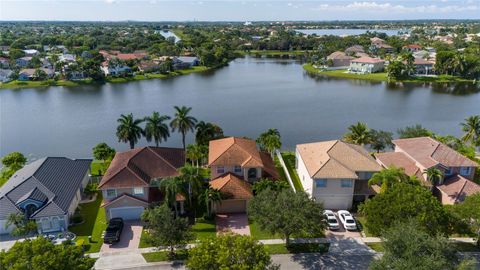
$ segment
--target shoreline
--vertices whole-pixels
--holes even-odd
[[[189,74],[194,73],[199,73],[204,72],[215,69],[215,67],[197,66],[189,69],[178,70],[171,72],[167,74],[155,73],[151,73],[134,75],[129,77],[113,77],[107,78],[102,81],[95,81],[91,79],[75,80],[76,81],[66,80],[55,80],[51,79],[42,81],[20,81],[16,80],[5,83],[0,83],[0,90],[4,89],[8,89],[12,90],[28,88],[43,88],[55,86],[76,87],[76,86],[87,85],[103,84],[108,83],[123,83],[137,81],[157,79],[166,79]]]
[[[441,75],[437,77],[416,77],[400,80],[389,80],[386,72],[366,74],[362,74],[346,73],[346,70],[338,70],[322,71],[316,68],[311,64],[304,64],[303,69],[307,72],[312,74],[316,74],[324,76],[331,77],[347,79],[352,79],[365,80],[377,82],[382,82],[415,83],[475,83],[474,80],[465,79],[458,77],[446,75]]]

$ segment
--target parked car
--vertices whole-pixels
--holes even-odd
[[[120,237],[124,226],[124,223],[122,218],[111,218],[109,222],[104,235],[104,243],[109,244],[120,241]]]
[[[353,217],[348,211],[344,210],[340,210],[336,212],[343,226],[346,230],[356,230],[357,228],[356,222],[355,221]]]
[[[336,217],[333,211],[329,210],[324,210],[323,213],[326,219],[328,229],[333,230],[337,230],[341,227],[340,226]]]

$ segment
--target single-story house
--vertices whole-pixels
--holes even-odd
[[[214,213],[245,213],[247,208],[247,203],[253,196],[251,184],[234,174],[229,172],[209,182],[211,188],[219,190],[222,194],[222,201],[214,204],[213,209]]]
[[[338,140],[302,144],[296,145],[296,162],[295,167],[304,191],[317,201],[322,202],[325,209],[350,209],[355,201],[361,202],[377,193],[369,186],[368,181],[374,173],[380,171],[381,167],[369,153],[361,146],[348,143]]]
[[[350,47],[346,49],[345,48],[345,53],[348,55],[356,55],[358,53],[363,53],[365,52],[363,46],[359,45],[354,45]]]
[[[178,169],[184,165],[185,157],[184,150],[177,148],[155,147],[143,147],[121,152],[117,152],[105,174],[99,184],[98,188],[102,191],[104,200],[102,205],[105,209],[107,219],[116,217],[120,217],[126,220],[135,220],[139,219],[145,208],[152,203],[163,201],[164,195],[159,191],[158,184],[163,178],[176,176],[180,175]],[[186,199],[181,196],[177,196],[177,202],[178,208],[183,214],[183,201]]]
[[[9,69],[0,69],[0,82],[7,82],[11,80],[12,80],[11,77],[13,73],[13,71]]]
[[[46,157],[33,162],[25,166],[14,174],[0,189],[0,234],[5,234],[10,233],[13,227],[6,227],[6,223],[9,215],[19,213],[36,222],[39,233],[47,233],[64,231],[68,229],[70,218],[74,213],[82,197],[83,191],[90,179],[89,174],[91,160],[87,159],[71,159],[63,157]]]
[[[416,52],[421,50],[423,48],[420,45],[416,44],[408,44],[410,45],[406,45],[401,48],[404,50],[410,52]]]
[[[199,65],[200,62],[198,58],[194,56],[178,56],[173,59],[173,68],[176,69],[184,69]]]
[[[132,70],[129,66],[125,65],[111,65],[107,63],[103,63],[101,66],[101,70],[104,72],[105,76],[110,76],[108,75],[114,76],[118,76],[122,75],[129,74],[133,71]]]
[[[39,51],[35,49],[26,49],[22,51],[25,53],[25,56],[35,56],[39,54]]]
[[[61,62],[69,63],[71,62],[75,62],[76,60],[76,56],[73,54],[61,54],[58,59]]]
[[[32,59],[32,57],[30,56],[24,56],[26,57],[22,57],[15,60],[17,66],[22,67],[24,67],[28,66]]]
[[[385,61],[379,58],[363,57],[355,59],[354,59],[350,61],[350,66],[348,70],[351,72],[356,73],[372,73],[379,72],[384,70]]]
[[[0,68],[8,69],[10,66],[9,59],[5,57],[1,57],[0,55]]]
[[[37,69],[24,69],[19,72],[18,80],[21,81],[25,81],[37,79],[35,73]],[[39,70],[41,70],[45,72],[47,76],[47,78],[52,78],[55,74],[55,73],[53,69],[45,68],[39,68]]]
[[[139,71],[146,72],[155,72],[159,71],[160,67],[160,63],[157,61],[141,61],[138,65],[138,67]]]
[[[349,66],[351,60],[355,59],[354,57],[350,56],[345,53],[340,51],[337,51],[327,56],[327,62],[331,62],[331,65],[328,64],[328,66],[333,67],[345,67],[345,68]]]

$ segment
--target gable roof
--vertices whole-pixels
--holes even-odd
[[[100,183],[98,188],[106,188],[115,187],[113,188],[140,186],[149,186],[151,181],[156,178],[161,178],[179,175],[178,168],[184,165],[184,161],[185,157],[183,149],[177,148],[155,147],[142,147],[123,152],[118,152],[115,156]]]
[[[336,51],[327,56],[327,59],[332,59],[332,60],[336,59],[343,60],[350,60],[355,58],[353,57],[348,55],[344,52],[338,51]]]
[[[47,201],[46,205],[35,212],[31,217],[35,217],[47,207],[49,211],[52,209],[59,213],[66,214],[70,205],[82,183],[90,168],[91,159],[78,159],[74,160],[62,157],[47,157],[31,163],[25,166],[14,174],[0,189],[0,199],[4,198],[8,199],[11,203],[19,203],[29,198],[41,201]]]
[[[403,153],[401,152],[387,152],[383,153],[379,153],[375,154],[375,157],[378,162],[385,167],[390,167],[403,168],[405,173],[409,176],[415,175],[420,179],[422,179],[422,172],[416,165],[415,161]]]
[[[244,180],[231,173],[227,173],[209,182],[211,187],[211,188],[219,190],[220,192],[229,196],[228,199],[249,199],[253,197],[252,189],[250,184]]]
[[[117,201],[118,201],[123,198],[130,200],[135,200],[145,204],[147,206],[149,205],[148,201],[142,199],[132,195],[125,193],[123,193],[121,194],[115,198],[109,201],[108,202],[104,201],[101,206],[104,207],[105,207],[112,204]]]
[[[456,175],[447,179],[442,185],[438,185],[437,188],[441,191],[446,194],[451,198],[452,198],[454,202],[460,202],[464,201],[465,197],[476,193],[480,193],[480,185],[477,184],[465,178],[460,175]]]
[[[263,163],[255,141],[249,139],[234,137],[222,138],[224,139],[213,140],[209,142],[209,166],[214,165],[236,165],[256,167],[263,167]]]
[[[429,137],[416,137],[418,138],[399,139],[391,141],[409,156],[424,167],[427,168],[440,164],[447,167],[479,167],[476,163],[444,144],[437,141]]]
[[[363,147],[337,140],[303,144],[296,145],[296,148],[311,178],[358,178],[356,172],[366,171],[364,172],[380,171],[381,167],[369,154]]]

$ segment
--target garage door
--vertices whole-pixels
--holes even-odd
[[[140,219],[141,214],[143,213],[144,209],[143,207],[122,207],[120,208],[113,208],[109,210],[110,212],[110,218],[112,218],[119,217],[124,219],[125,220],[136,220]]]
[[[6,222],[8,221],[4,220],[0,220],[0,234],[8,234],[13,230],[14,226],[9,226],[9,228],[5,228]]]
[[[352,205],[352,198],[350,197],[344,197],[340,196],[336,197],[331,196],[333,197],[323,197],[319,200],[323,201],[323,205],[324,209],[328,209],[341,210],[350,209]]]
[[[245,200],[224,200],[222,201],[216,205],[216,212],[219,213],[242,213],[246,212],[246,204],[247,204]]]

